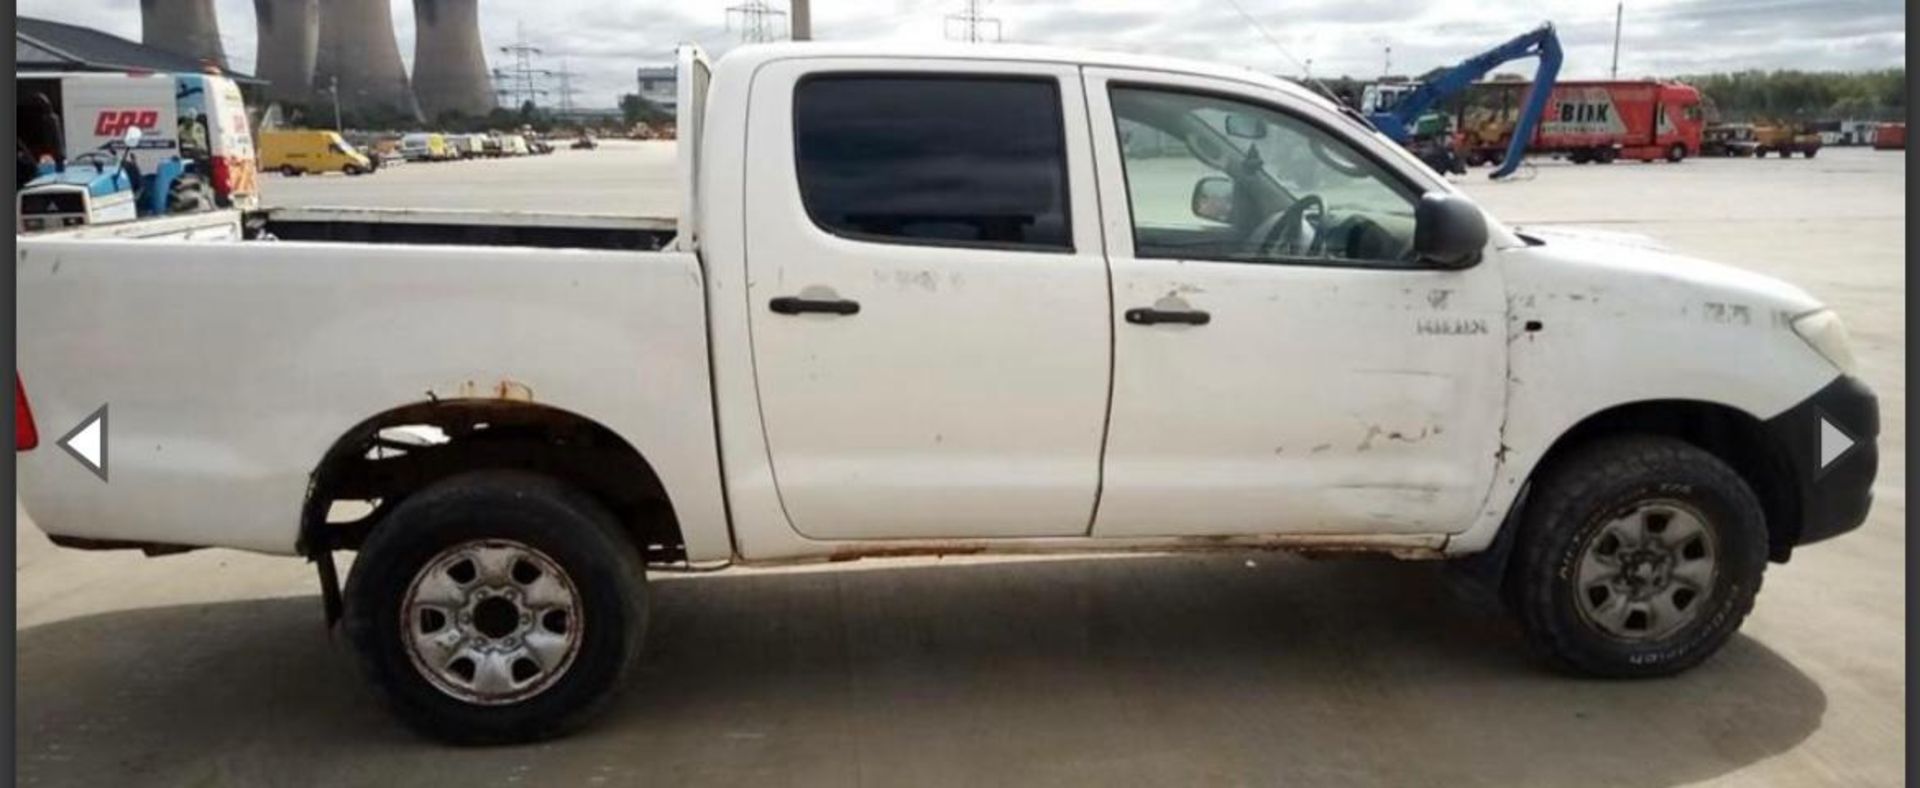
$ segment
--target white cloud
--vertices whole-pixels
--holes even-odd
[[[1378,76],[1390,46],[1393,71],[1411,75],[1464,58],[1550,19],[1557,25],[1567,55],[1563,77],[1605,77],[1611,55],[1614,5],[1593,0],[1000,0],[985,5],[1008,41],[1156,53],[1227,62],[1287,75],[1300,72],[1294,61],[1251,28],[1235,9],[1236,2],[1301,62],[1311,58],[1315,75]],[[1620,69],[1622,77],[1744,68],[1848,69],[1904,65],[1904,7],[1898,0],[1634,0],[1625,10]],[[540,66],[576,71],[577,104],[610,107],[620,93],[632,91],[635,67],[669,62],[674,44],[690,39],[717,53],[735,44],[725,9],[746,0],[482,0],[483,38],[494,68],[507,65],[498,48],[514,41],[522,24],[528,40],[546,50]],[[815,0],[813,34],[819,40],[931,41],[958,30],[946,17],[961,12],[964,0]],[[19,0],[17,14],[97,27],[137,41],[141,27],[136,4],[129,0]],[[251,70],[255,58],[251,0],[216,0],[228,56],[236,69]],[[393,0],[394,28],[404,60],[413,58],[411,0]],[[785,10],[788,0],[768,0]]]

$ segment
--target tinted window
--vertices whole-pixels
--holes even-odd
[[[1053,80],[925,78],[863,75],[809,78],[798,85],[795,102],[796,145],[799,182],[805,206],[816,222],[833,233],[873,239],[1061,250],[1071,250],[1061,102]]]

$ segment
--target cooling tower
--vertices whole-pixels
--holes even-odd
[[[319,0],[254,0],[258,39],[255,75],[270,82],[265,92],[269,100],[299,102],[310,101],[319,40],[320,16]]]
[[[223,70],[227,67],[214,8],[214,0],[141,0],[142,24],[142,40],[146,45],[204,61],[210,61]]]
[[[478,0],[413,0],[415,16],[415,48],[413,83],[420,107],[430,120],[444,112],[453,111],[475,116],[486,115],[495,105],[479,27]]]
[[[339,99],[343,108],[357,110],[385,108],[418,117],[418,111],[398,49],[391,18],[389,0],[324,0],[321,10],[319,43],[313,85],[315,98],[325,97],[331,80],[337,78]]]

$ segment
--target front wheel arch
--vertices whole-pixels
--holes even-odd
[[[1794,472],[1785,447],[1769,434],[1761,420],[1743,410],[1723,404],[1698,400],[1648,400],[1616,405],[1591,414],[1560,434],[1527,475],[1530,485],[1581,448],[1601,439],[1632,434],[1675,438],[1701,448],[1731,466],[1758,495],[1767,521],[1770,559],[1784,562],[1799,539],[1801,528],[1801,502]],[[1502,527],[1501,539],[1507,539],[1515,522],[1510,518]],[[1523,504],[1522,496],[1515,495],[1514,508]]]

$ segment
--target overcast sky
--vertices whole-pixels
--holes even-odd
[[[1314,75],[1379,77],[1390,47],[1393,72],[1412,75],[1459,60],[1549,20],[1556,24],[1567,56],[1562,78],[1607,76],[1614,25],[1613,2],[1593,0],[992,0],[984,12],[999,19],[1004,40],[1202,58],[1296,76],[1309,59]],[[1824,70],[1888,67],[1904,64],[1904,8],[1901,0],[1627,0],[1619,74],[1632,77],[1755,67]],[[676,42],[694,40],[716,55],[738,42],[725,9],[747,0],[481,0],[482,27],[492,67],[506,65],[496,48],[514,41],[521,24],[529,41],[546,49],[545,67],[558,68],[563,59],[575,73],[581,106],[613,106],[619,93],[633,91],[635,66],[669,63]],[[965,0],[813,0],[814,39],[926,41],[961,32],[947,17],[963,10]],[[141,28],[135,0],[17,0],[18,14],[96,27],[136,40]],[[215,0],[229,60],[237,70],[250,71],[256,56],[252,0]],[[412,0],[392,0],[393,20],[403,58],[412,62]],[[1265,39],[1236,10],[1236,2],[1278,41],[1279,48]],[[768,5],[784,10],[789,0],[767,0]]]

